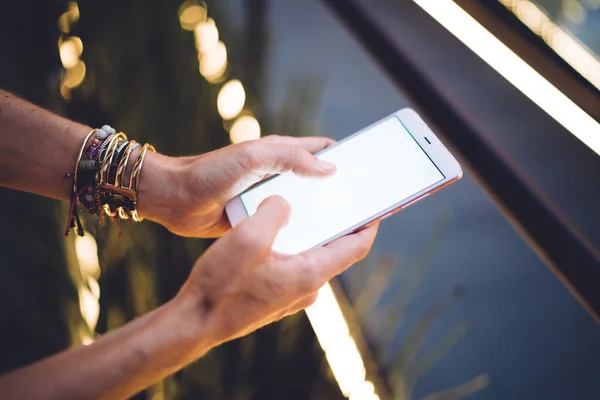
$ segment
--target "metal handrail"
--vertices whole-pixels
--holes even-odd
[[[544,262],[561,280],[596,320],[600,323],[600,254],[575,227],[561,213],[543,193],[539,190],[486,139],[485,129],[462,107],[440,88],[433,84],[417,66],[414,55],[400,44],[394,43],[354,0],[322,0],[353,34],[394,83],[410,100],[414,106],[428,122],[435,126],[448,144],[453,148],[497,206]]]

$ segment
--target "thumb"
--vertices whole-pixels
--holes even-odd
[[[225,250],[233,265],[251,265],[262,262],[271,254],[271,248],[278,233],[287,223],[291,212],[289,204],[281,196],[271,196],[263,201],[258,208],[256,213],[242,222],[231,232],[222,238],[220,245]]]
[[[290,210],[288,203],[282,198],[278,196],[273,196],[264,200],[255,214],[241,223],[237,227],[215,242],[198,261],[190,278],[188,286],[199,288],[203,296],[213,302],[223,293],[246,276],[246,272],[251,271],[263,264],[271,254],[271,248],[278,232],[288,221]]]

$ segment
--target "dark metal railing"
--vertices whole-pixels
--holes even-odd
[[[452,147],[494,201],[538,255],[561,279],[596,320],[600,322],[600,254],[560,212],[544,194],[540,191],[486,139],[485,131],[469,113],[429,80],[417,66],[414,55],[400,44],[393,42],[354,0],[322,0],[343,23],[383,69],[394,83],[408,98],[426,120],[437,128],[448,144]]]

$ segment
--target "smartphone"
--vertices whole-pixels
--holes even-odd
[[[263,200],[274,195],[282,196],[290,204],[291,212],[288,225],[279,232],[273,244],[273,251],[285,254],[297,254],[314,247],[324,245],[338,238],[358,230],[378,219],[383,219],[461,178],[462,170],[459,164],[413,109],[403,109],[350,136],[317,154],[318,158],[331,162],[338,167],[334,175],[324,178],[300,177],[290,173],[278,175],[255,185],[226,204],[226,213],[233,227],[255,213]]]

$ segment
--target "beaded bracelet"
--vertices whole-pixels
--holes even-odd
[[[73,182],[68,222],[64,235],[68,235],[71,229],[77,227],[77,233],[82,237],[84,233],[78,213],[78,205],[85,208],[101,222],[104,214],[118,221],[129,219],[138,222],[143,221],[137,210],[137,193],[143,161],[148,150],[155,151],[151,145],[147,144],[143,146],[133,166],[128,180],[129,185],[125,186],[126,172],[132,153],[141,146],[134,141],[128,141],[126,135],[117,132],[111,127],[106,125],[101,128],[92,130],[86,137],[82,145],[73,174],[66,174],[65,178],[73,176]]]

